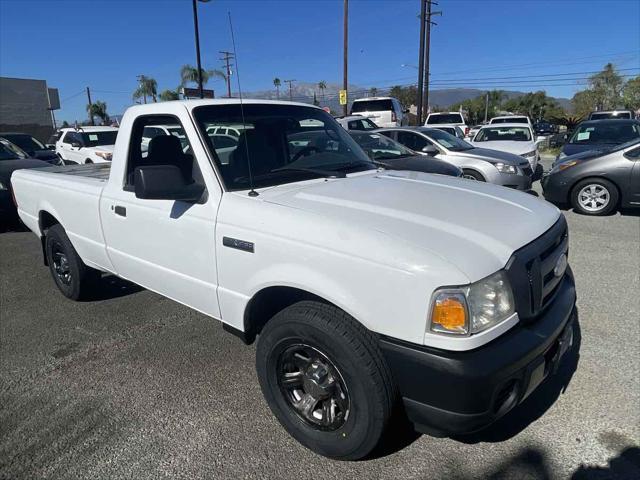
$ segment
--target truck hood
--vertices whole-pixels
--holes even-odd
[[[519,165],[526,161],[524,158],[509,152],[483,148],[478,148],[474,146],[474,148],[468,150],[452,152],[454,155],[464,157],[469,157],[484,160],[493,163],[500,162],[513,165]]]
[[[389,171],[357,174],[341,179],[271,188],[261,193],[261,200],[323,216],[329,216],[340,221],[344,225],[361,227],[398,239],[398,248],[407,242],[452,264],[472,281],[478,280],[504,267],[514,251],[529,243],[547,230],[558,220],[560,213],[554,206],[531,195],[490,184],[449,177],[406,171]],[[361,252],[374,260],[381,252]]]
[[[485,142],[481,142],[483,146],[487,147],[492,150],[497,150],[502,152],[506,152],[517,155],[521,155],[536,150],[535,142],[500,141],[487,141]],[[473,145],[476,146],[475,142]]]

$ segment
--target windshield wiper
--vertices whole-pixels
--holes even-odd
[[[284,171],[298,171],[302,172],[313,173],[321,176],[327,178],[345,178],[346,174],[343,172],[311,168],[301,167],[291,167],[287,166],[271,170],[271,173],[279,172]]]

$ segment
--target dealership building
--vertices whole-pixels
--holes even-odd
[[[45,142],[54,131],[54,111],[60,108],[58,90],[54,88],[49,88],[45,80],[0,77],[0,132],[21,132],[28,133]]]

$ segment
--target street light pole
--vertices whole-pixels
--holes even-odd
[[[417,125],[420,126],[423,122],[423,93],[424,71],[425,43],[425,28],[426,20],[425,16],[426,12],[426,0],[421,0],[420,25],[419,59],[418,72],[418,82],[417,115]]]
[[[199,33],[198,18],[197,9],[197,0],[192,0],[194,22],[195,38],[196,51],[197,63],[198,81],[199,95],[202,100],[204,98],[203,85],[202,73],[201,60],[200,50]]]
[[[344,0],[343,27],[343,40],[344,44],[343,49],[343,89],[346,93],[348,90],[348,0]],[[348,115],[348,100],[343,106],[343,115],[346,116]]]

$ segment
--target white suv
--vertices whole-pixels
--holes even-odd
[[[437,112],[437,113],[429,113],[426,119],[424,125],[434,128],[451,127],[460,127],[462,130],[465,136],[469,134],[469,128],[463,115],[461,112]]]
[[[84,164],[93,163],[101,163],[111,161],[114,147],[118,131],[117,127],[95,126],[87,126],[76,128],[63,128],[56,143],[56,152],[61,159],[66,163]]]
[[[356,114],[370,119],[381,128],[386,127],[398,127],[408,125],[408,120],[407,112],[396,98],[390,97],[368,97],[354,100],[351,109],[351,116]]]

